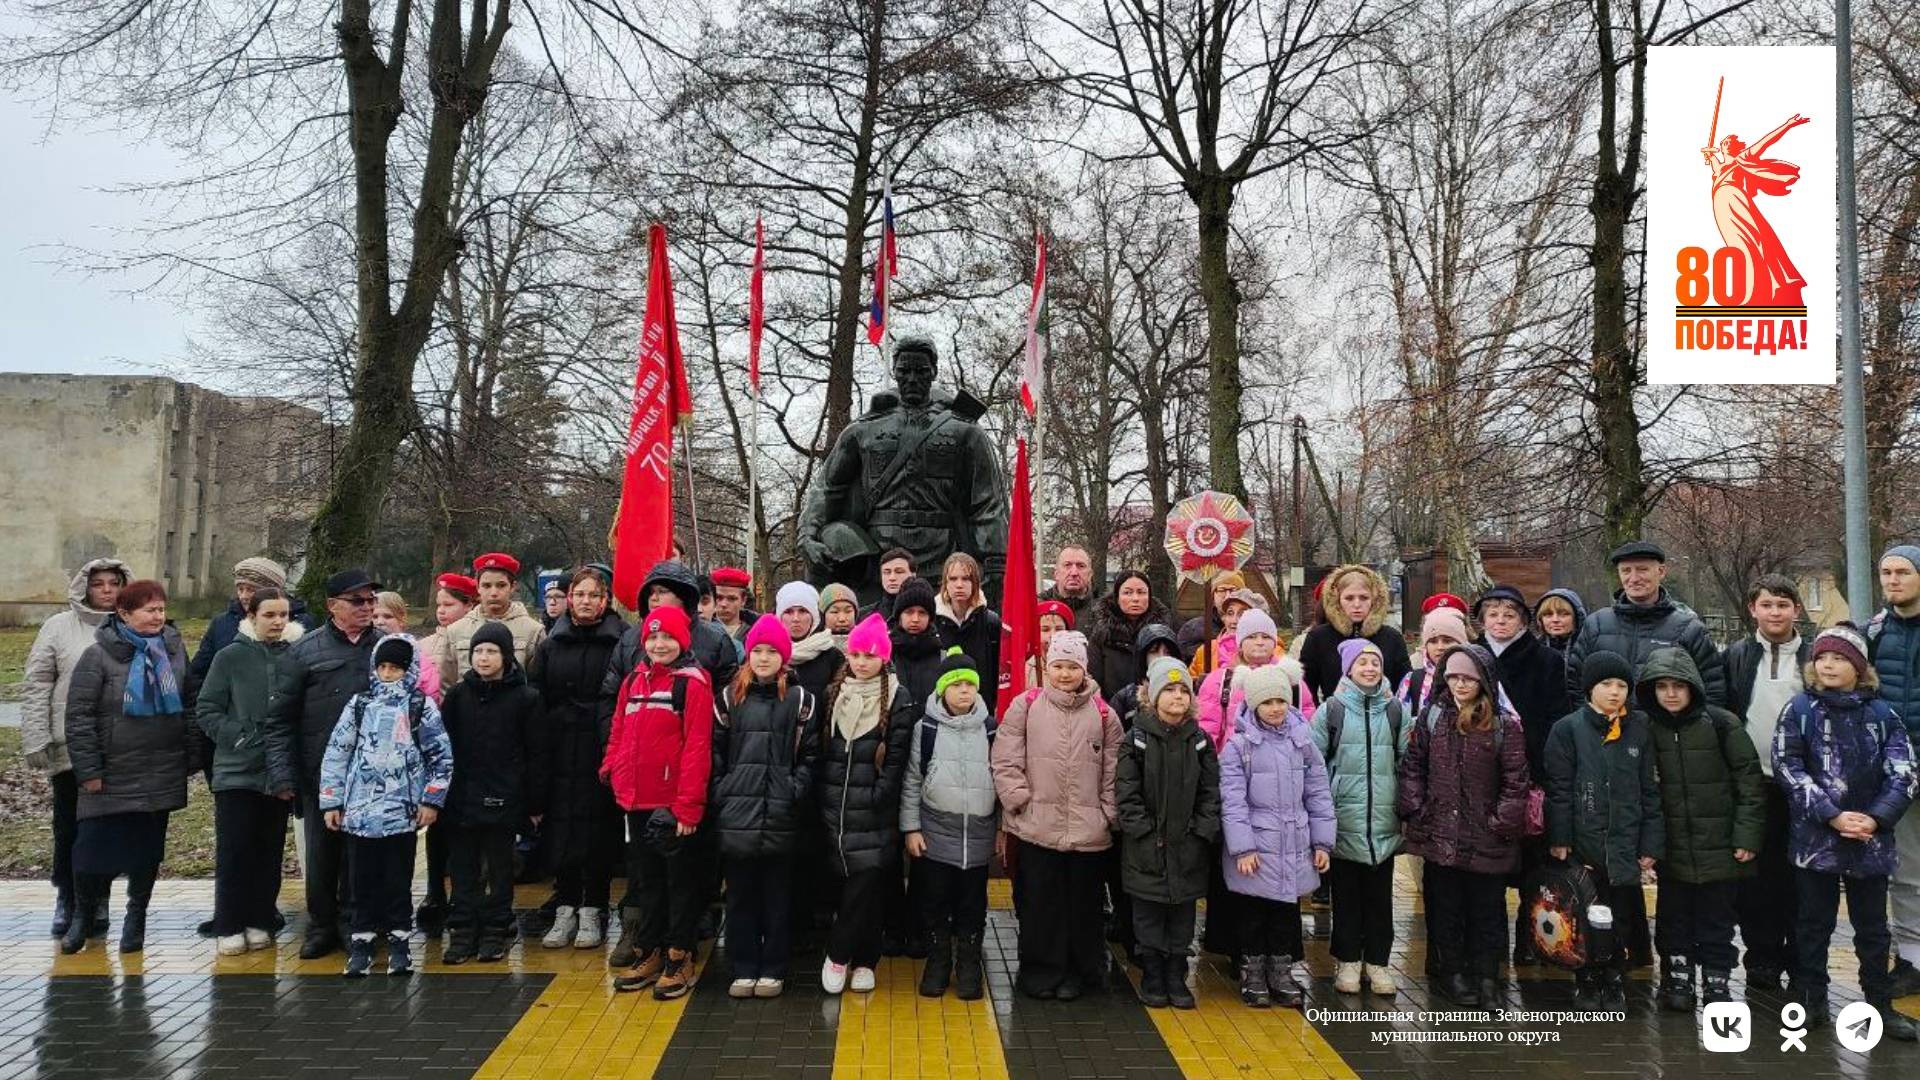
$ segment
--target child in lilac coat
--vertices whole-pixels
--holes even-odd
[[[1294,686],[1287,667],[1273,665],[1247,670],[1243,683],[1250,718],[1229,740],[1220,762],[1224,839],[1223,870],[1229,890],[1240,895],[1241,995],[1247,1005],[1301,1007],[1302,995],[1292,978],[1291,966],[1304,952],[1297,898],[1313,893],[1328,868],[1336,834],[1336,817],[1326,767],[1307,724],[1290,704]]]

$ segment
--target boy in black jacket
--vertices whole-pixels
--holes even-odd
[[[547,741],[541,727],[542,699],[516,661],[511,632],[504,623],[489,621],[473,634],[468,674],[445,694],[441,714],[460,766],[455,771],[442,820],[449,833],[449,870],[452,881],[452,908],[448,923],[450,938],[442,960],[458,965],[475,957],[488,962],[504,959],[515,930],[512,911],[514,843],[523,819],[537,824],[544,813],[549,775]]]

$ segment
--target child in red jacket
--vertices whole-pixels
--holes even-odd
[[[684,610],[666,605],[646,614],[640,630],[646,660],[624,679],[617,696],[608,745],[600,773],[626,815],[628,875],[637,885],[638,907],[623,909],[624,930],[637,947],[635,969],[614,981],[617,991],[638,991],[653,985],[655,999],[668,1000],[686,995],[695,983],[694,959],[710,876],[705,863],[703,838],[697,835],[705,810],[714,717],[713,694],[705,672],[690,661],[691,626]]]

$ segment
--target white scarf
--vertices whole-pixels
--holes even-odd
[[[885,705],[881,700],[882,685],[887,681],[882,673],[870,679],[847,678],[841,684],[833,709],[833,722],[839,735],[849,744],[880,725]]]

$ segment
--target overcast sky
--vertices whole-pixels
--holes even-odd
[[[0,92],[0,145],[7,148],[7,166],[0,174],[0,300],[0,370],[90,373],[161,373],[183,357],[193,315],[166,298],[128,295],[140,283],[123,277],[91,276],[59,266],[58,245],[101,248],[115,245],[114,230],[139,223],[144,210],[139,198],[106,191],[115,185],[162,175],[171,161],[167,151],[132,144],[108,131],[85,130],[72,122],[49,134],[41,106]]]

